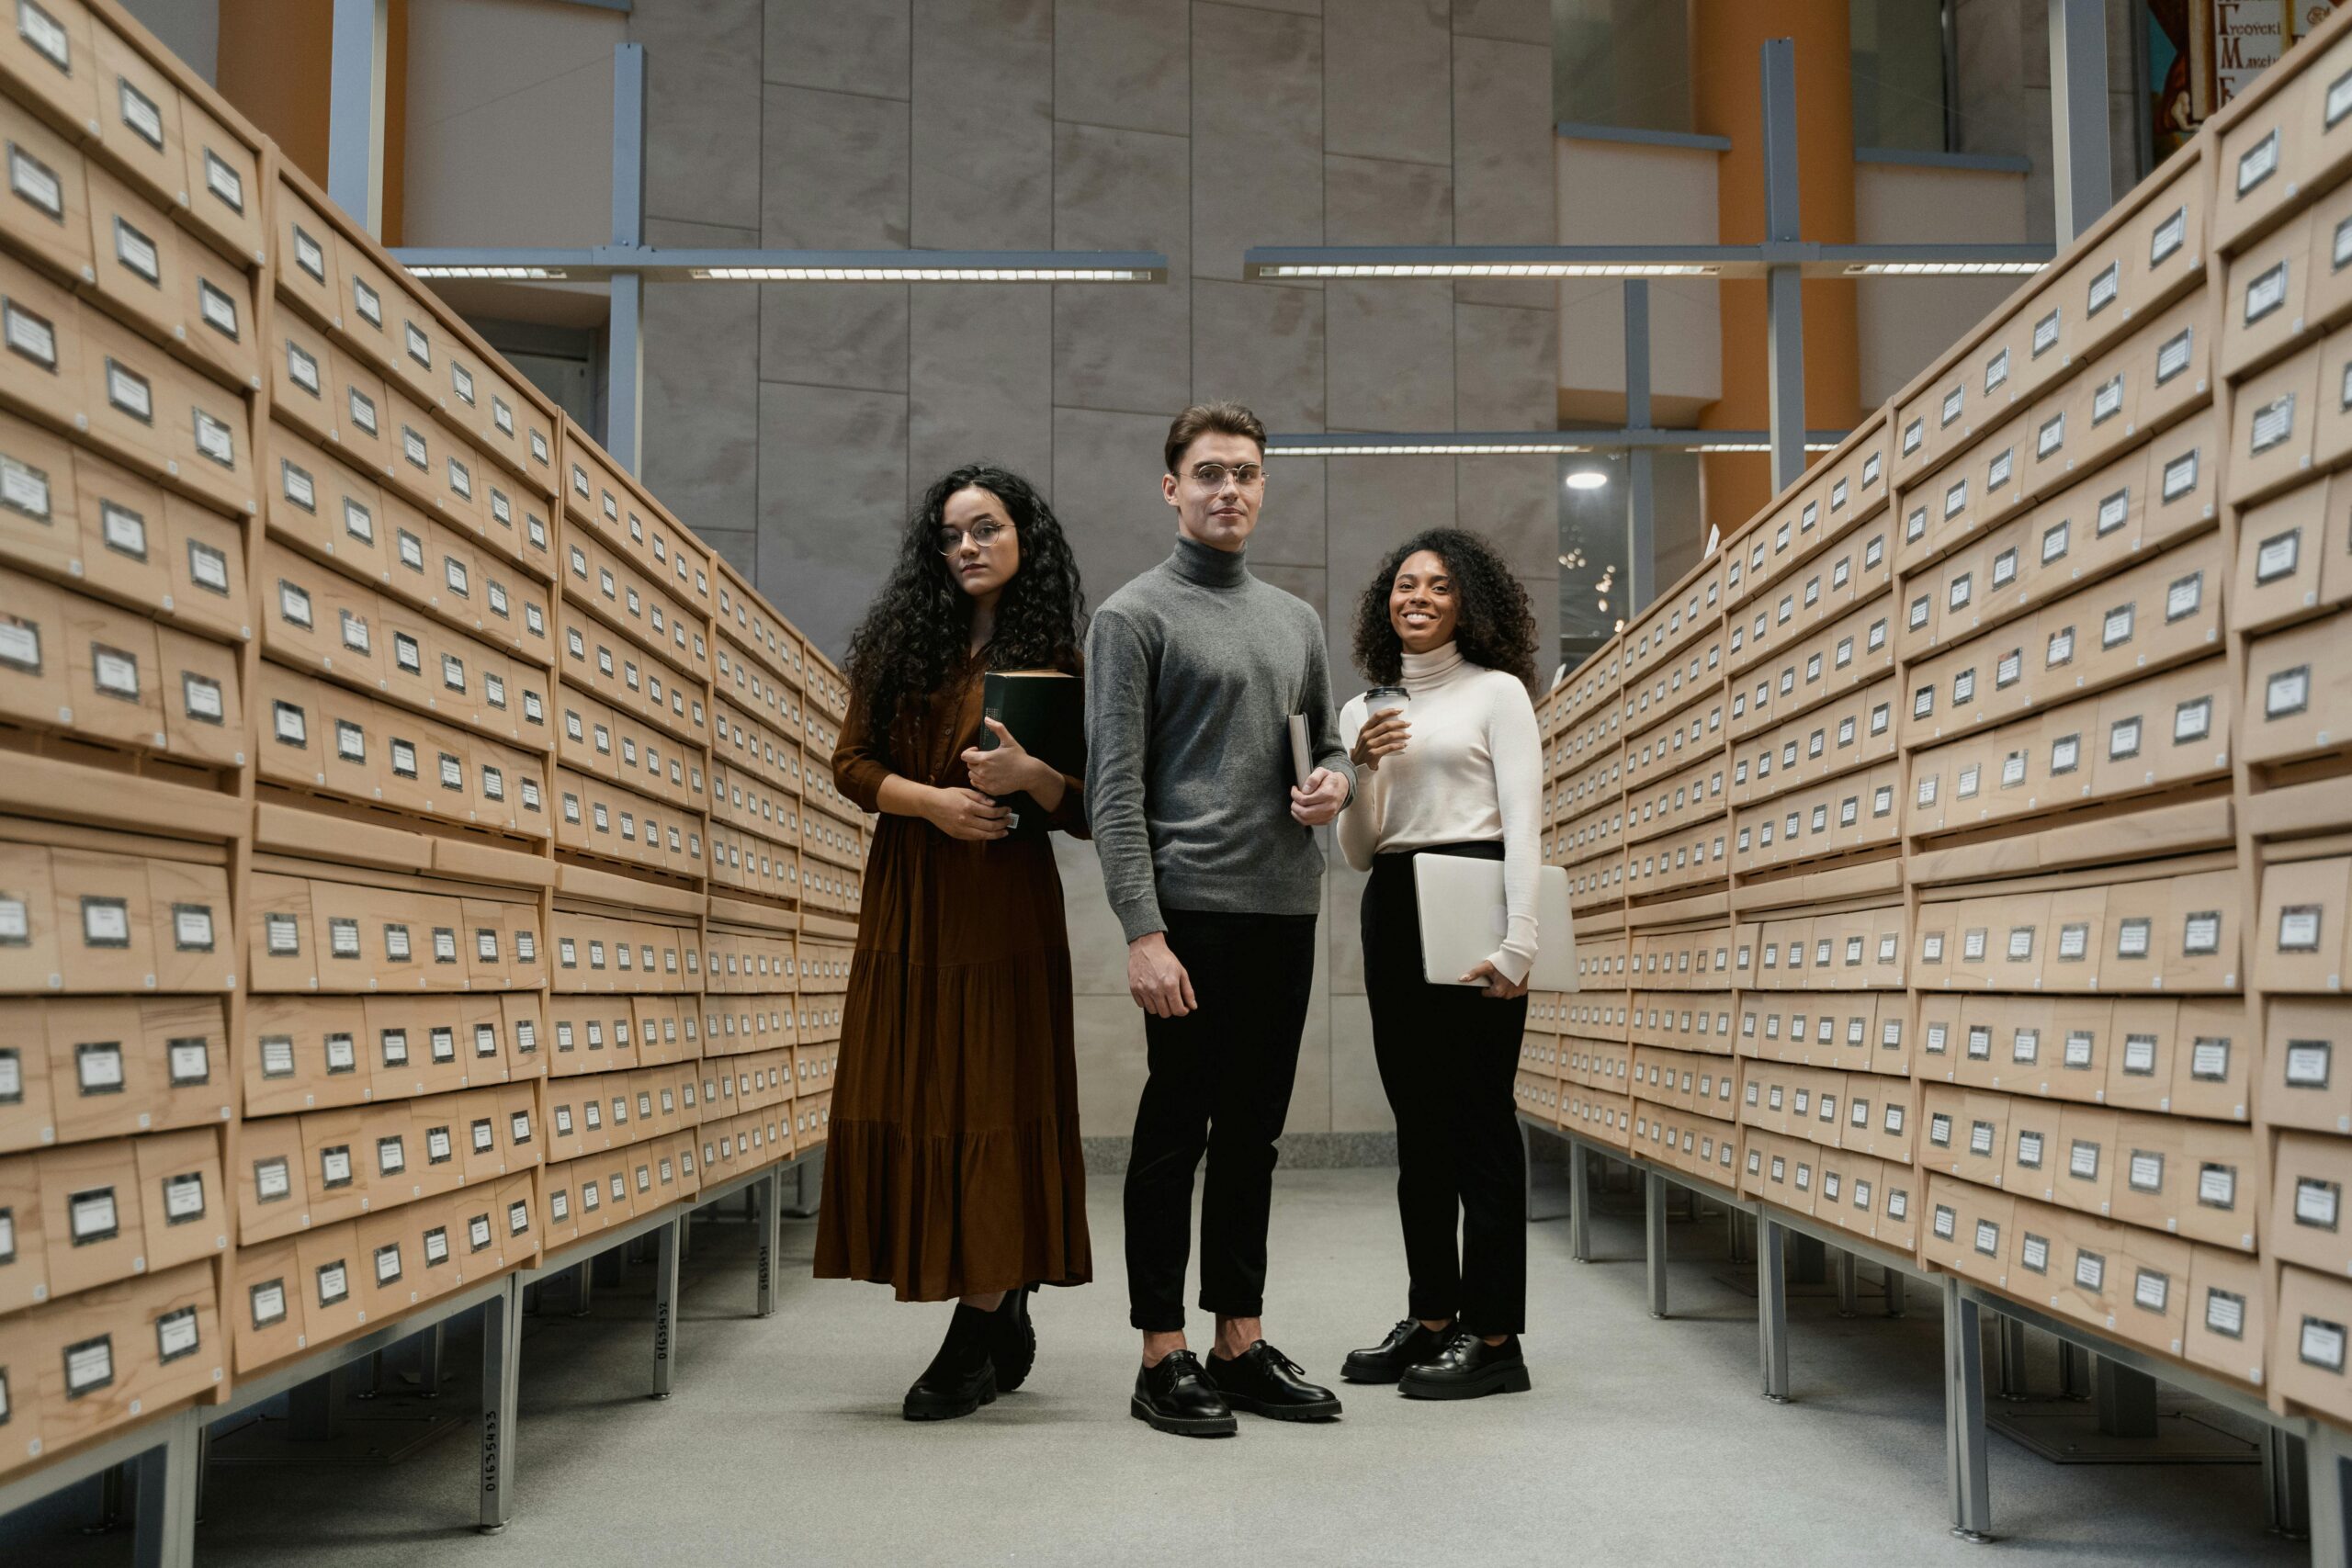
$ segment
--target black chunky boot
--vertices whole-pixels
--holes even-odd
[[[989,1352],[996,1372],[996,1386],[999,1393],[1010,1393],[1021,1387],[1033,1368],[1036,1352],[1036,1333],[1029,1313],[1029,1296],[1038,1289],[1035,1284],[1007,1291],[1001,1304],[989,1316]]]
[[[925,1371],[907,1392],[901,1412],[910,1421],[944,1420],[967,1416],[997,1397],[995,1373],[989,1352],[990,1325],[994,1314],[959,1303],[955,1308],[943,1343]]]

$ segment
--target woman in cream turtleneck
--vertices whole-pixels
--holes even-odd
[[[1464,1398],[1531,1388],[1520,1342],[1525,1295],[1525,1173],[1512,1093],[1537,939],[1536,902],[1540,855],[1541,743],[1530,694],[1538,634],[1526,592],[1490,544],[1468,532],[1442,527],[1418,535],[1389,556],[1361,598],[1353,634],[1356,662],[1377,684],[1404,686],[1408,703],[1369,712],[1363,694],[1347,703],[1338,722],[1358,772],[1359,790],[1336,826],[1349,864],[1371,873],[1361,909],[1365,974],[1379,1071],[1397,1123],[1398,1200],[1409,1275],[1408,1313],[1378,1346],[1350,1353],[1342,1375],[1357,1382],[1396,1382],[1408,1397]],[[1502,861],[1508,926],[1499,947],[1454,986],[1425,983],[1411,860],[1430,852]]]

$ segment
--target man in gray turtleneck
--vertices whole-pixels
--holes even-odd
[[[1149,1076],[1139,1104],[1124,1196],[1132,1323],[1145,1337],[1132,1413],[1161,1430],[1206,1437],[1234,1432],[1234,1407],[1287,1420],[1330,1420],[1340,1404],[1261,1338],[1273,1145],[1286,1120],[1311,983],[1324,855],[1312,829],[1331,820],[1352,795],[1355,776],[1337,731],[1323,626],[1310,605],[1250,574],[1243,555],[1264,494],[1264,427],[1237,403],[1188,408],[1170,427],[1162,496],[1179,515],[1175,554],[1114,593],[1094,615],[1087,647],[1088,811],[1110,902],[1127,939],[1130,993],[1146,1012]],[[1206,1154],[1201,1307],[1216,1315],[1216,1344],[1205,1366],[1185,1348],[1183,1287],[1189,1258],[1192,1182]],[[1288,726],[1292,715],[1306,716],[1316,767],[1302,788],[1295,781]]]

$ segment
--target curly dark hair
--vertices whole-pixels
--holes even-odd
[[[1442,527],[1424,530],[1398,546],[1385,557],[1358,601],[1353,634],[1353,654],[1360,670],[1377,684],[1395,684],[1401,679],[1403,645],[1390,620],[1388,600],[1396,577],[1406,558],[1425,549],[1439,555],[1454,584],[1458,618],[1454,639],[1459,651],[1471,663],[1509,672],[1532,687],[1535,678],[1534,660],[1540,636],[1527,592],[1497,549],[1480,535],[1458,528]]]
[[[1085,609],[1079,566],[1050,505],[1027,480],[994,464],[969,464],[949,472],[931,485],[909,517],[890,575],[851,639],[848,660],[849,683],[865,709],[871,733],[895,740],[894,728],[908,702],[937,690],[967,652],[973,603],[951,575],[935,542],[948,499],[967,487],[986,490],[1002,503],[1016,530],[1021,559],[997,606],[991,638],[983,654],[989,670],[1079,669]]]

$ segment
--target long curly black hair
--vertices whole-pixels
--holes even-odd
[[[909,517],[891,573],[851,639],[848,664],[851,686],[865,706],[871,733],[889,739],[907,703],[938,689],[968,651],[972,600],[953,579],[935,542],[948,498],[968,487],[985,489],[1001,502],[1016,528],[1020,564],[999,601],[991,637],[983,654],[989,670],[1078,669],[1085,611],[1079,565],[1048,503],[1026,479],[993,464],[957,467],[931,485]]]
[[[1423,549],[1438,554],[1453,581],[1459,613],[1454,639],[1459,652],[1471,663],[1509,672],[1532,687],[1535,678],[1535,659],[1540,635],[1527,592],[1496,548],[1477,533],[1441,526],[1423,531],[1398,546],[1385,557],[1358,601],[1353,633],[1353,652],[1358,668],[1376,684],[1396,684],[1402,676],[1402,643],[1391,622],[1388,603],[1394,581],[1406,559]]]

